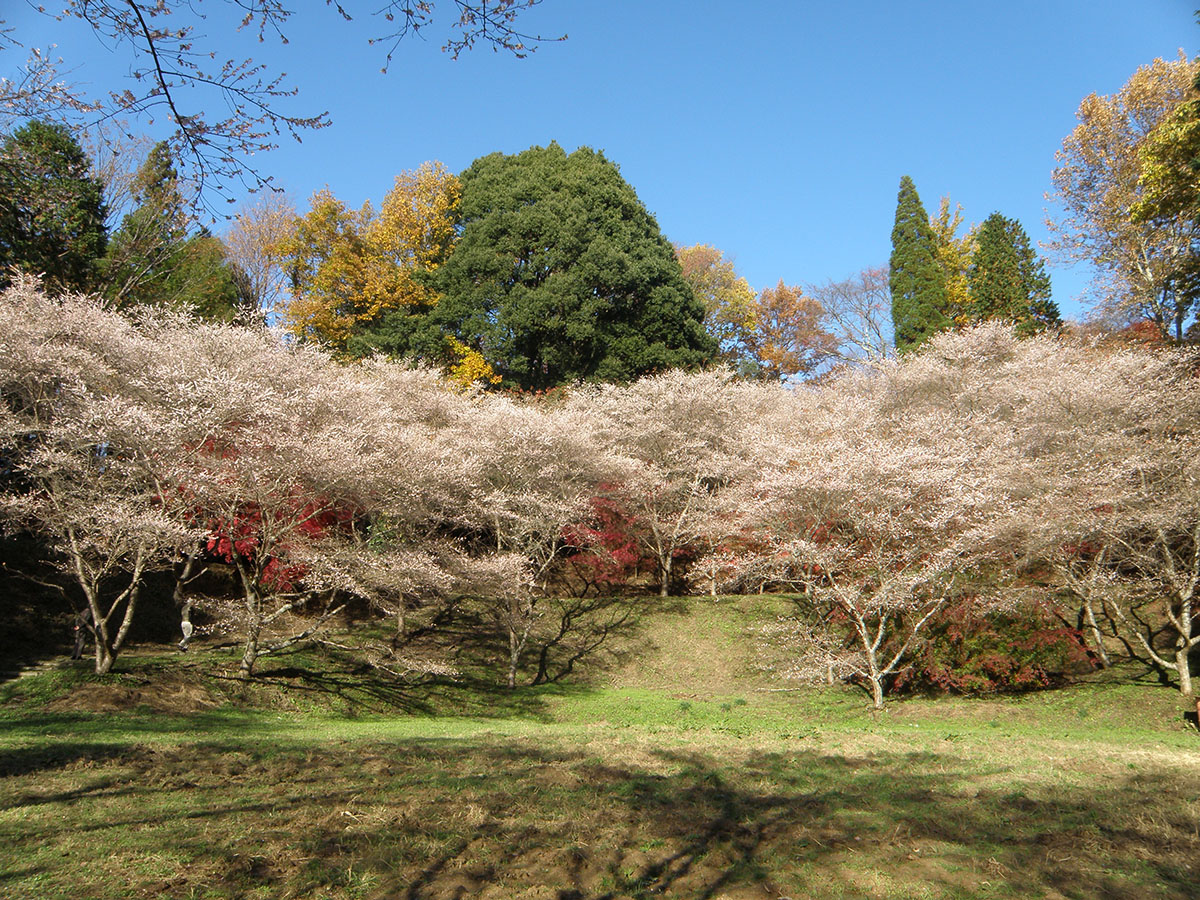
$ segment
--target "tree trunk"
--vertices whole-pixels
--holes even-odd
[[[874,710],[880,710],[884,709],[884,694],[882,680],[885,674],[880,671],[877,660],[876,648],[871,643],[864,630],[860,630],[860,635],[863,639],[867,666],[866,678],[869,684]]]
[[[882,680],[880,676],[872,674],[869,678],[874,710],[881,710],[885,708]]]
[[[259,644],[261,633],[261,623],[254,621],[247,628],[245,649],[239,667],[239,676],[245,678],[252,678],[253,670],[259,654]]]
[[[110,645],[107,623],[100,613],[97,600],[91,591],[87,591],[87,597],[92,614],[92,627],[94,642],[95,674],[107,674],[111,669],[115,658]]]
[[[1190,670],[1190,648],[1185,646],[1176,650],[1175,664],[1177,669],[1179,680],[1179,688],[1182,695],[1189,697],[1193,696],[1193,688]]]
[[[91,628],[95,644],[95,673],[106,674],[110,672],[131,625],[137,600],[141,577],[146,557],[145,547],[140,548],[133,563],[130,586],[115,598],[106,615],[101,608],[101,579],[88,569],[74,532],[68,529],[68,534],[73,571],[87,601],[91,617]],[[123,618],[115,636],[109,631],[109,621],[124,600],[126,606]]]
[[[95,644],[95,670],[96,674],[109,674],[115,661],[115,656],[107,645],[107,641],[100,639],[100,632],[98,629]]]
[[[124,614],[115,636],[110,633],[108,617],[100,615],[97,599],[93,594],[89,595],[89,604],[92,611],[95,647],[95,673],[100,674],[108,674],[111,670],[132,624],[138,597],[138,586],[136,583],[128,592]],[[113,615],[111,609],[108,616]]]
[[[1094,653],[1100,669],[1108,669],[1111,663],[1103,642],[1103,636],[1096,619],[1092,602],[1090,597],[1084,600],[1084,609],[1087,626],[1091,633],[1094,645]]]
[[[131,627],[140,593],[140,572],[134,576],[135,579],[128,594],[124,616],[112,643],[111,648],[114,657],[123,645]]]
[[[670,595],[670,590],[673,560],[672,556],[669,552],[664,556],[660,556],[660,562],[661,582],[659,592],[660,597],[665,598]]]
[[[258,589],[260,573],[257,569],[249,569],[239,556],[235,555],[234,560],[243,588],[243,598],[247,612],[246,641],[242,659],[239,666],[239,677],[246,678],[252,677],[255,664],[259,655],[260,641],[264,623],[263,600]]]
[[[518,670],[521,646],[518,636],[514,627],[510,626],[508,629],[509,643],[509,661],[507,675],[507,686],[510,690],[516,688],[516,678]]]

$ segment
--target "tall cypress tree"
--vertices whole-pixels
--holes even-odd
[[[934,334],[951,326],[952,322],[947,313],[948,300],[945,274],[936,258],[936,239],[912,179],[906,175],[901,178],[892,238],[889,285],[891,295],[895,345],[900,353],[916,348]]]
[[[977,248],[968,271],[969,315],[972,320],[1003,319],[1014,322],[1019,334],[1033,334],[1061,324],[1059,310],[1051,298],[1051,285],[1043,262],[1033,249],[1030,239],[1019,222],[995,212],[982,222],[977,235]]]

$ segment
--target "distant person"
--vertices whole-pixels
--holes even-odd
[[[181,630],[183,637],[178,643],[179,649],[186,652],[189,648],[190,641],[194,632],[194,626],[190,619],[192,604],[191,599],[185,599],[181,605]]]
[[[90,607],[75,615],[74,623],[74,647],[71,659],[82,659],[85,646],[87,633],[94,630],[92,624],[92,613]]]

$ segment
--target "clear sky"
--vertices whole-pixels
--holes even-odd
[[[288,45],[252,43],[215,14],[197,30],[215,38],[217,52],[247,52],[284,71],[301,92],[288,108],[303,115],[329,110],[334,124],[257,160],[303,206],[311,192],[327,185],[350,206],[381,199],[397,173],[437,159],[456,172],[493,150],[511,153],[555,140],[569,150],[584,145],[605,151],[675,243],[712,243],[727,252],[754,287],[836,280],[887,260],[899,178],[911,174],[928,210],[947,193],[973,223],[996,211],[1019,219],[1036,242],[1048,237],[1043,223],[1054,157],[1085,94],[1116,92],[1140,64],[1197,50],[1196,0],[909,0],[740,0],[546,0],[523,19],[525,30],[570,36],[520,60],[479,48],[454,60],[439,51],[445,31],[434,24],[426,37],[401,44],[388,75],[380,74],[383,52],[365,42],[381,28],[363,2],[364,17],[347,24],[318,0],[295,0]],[[27,47],[55,42],[80,79],[107,89],[128,66],[120,56],[72,26],[55,24],[19,4],[4,16]],[[1066,315],[1078,317],[1087,271],[1052,267],[1055,297]],[[5,52],[0,67],[10,69],[18,54]],[[207,0],[196,7],[218,11],[221,5]]]

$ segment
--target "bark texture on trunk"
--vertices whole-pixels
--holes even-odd
[[[1182,695],[1189,697],[1193,696],[1193,684],[1190,672],[1190,647],[1185,646],[1177,650],[1176,654],[1175,663],[1178,674],[1180,691]]]

